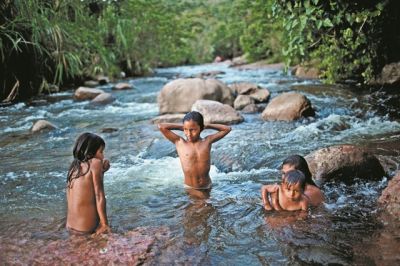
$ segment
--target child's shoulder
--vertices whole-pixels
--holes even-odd
[[[97,168],[98,167],[102,168],[103,164],[103,161],[97,158],[92,158],[90,161],[90,166],[93,167]]]

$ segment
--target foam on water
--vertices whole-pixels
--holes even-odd
[[[327,139],[337,140],[335,141],[346,140],[351,137],[358,136],[356,137],[377,135],[390,132],[395,132],[400,130],[400,123],[396,121],[391,121],[384,117],[375,116],[367,119],[363,119],[353,116],[345,115],[331,114],[331,115],[306,125],[300,125],[293,130],[287,133],[284,137],[287,140],[310,140],[317,139],[323,136]]]

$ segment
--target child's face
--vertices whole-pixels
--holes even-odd
[[[183,130],[186,137],[189,142],[196,142],[200,137],[201,129],[197,122],[196,122],[193,120],[186,120],[183,124]]]
[[[303,193],[301,186],[299,181],[298,183],[289,185],[285,183],[282,184],[283,192],[285,196],[286,197],[293,201],[298,201],[300,200]]]
[[[282,167],[281,171],[282,175],[282,179],[283,179],[285,174],[288,172],[292,170],[296,170],[294,166],[290,164],[284,164]]]
[[[95,158],[102,160],[104,159],[104,152],[103,154],[104,150],[104,146],[101,146],[97,151],[94,157]]]

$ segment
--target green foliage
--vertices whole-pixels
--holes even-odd
[[[379,21],[383,10],[387,1],[350,1],[316,0],[288,1],[276,1],[272,9],[274,16],[281,21],[284,28],[283,49],[283,54],[286,60],[286,64],[313,62],[322,70],[322,76],[327,82],[331,83],[348,79],[356,79],[366,82],[373,78],[375,62],[380,45],[380,37],[381,29]]]
[[[187,28],[179,18],[178,14],[182,11],[182,6],[175,4],[171,5],[169,0],[123,1],[97,1],[93,0],[83,1],[79,0],[65,1],[19,0],[11,1],[7,0],[0,4],[1,17],[0,32],[0,46],[1,76],[1,98],[5,97],[13,84],[17,81],[21,84],[20,89],[20,97],[28,97],[47,88],[47,83],[61,84],[101,73],[109,75],[117,75],[122,69],[129,75],[142,74],[154,66],[184,63],[190,52],[190,47],[187,40]]]
[[[273,2],[269,0],[259,0],[255,1],[252,1],[248,8],[248,15],[245,17],[246,25],[245,29],[240,39],[241,45],[249,60],[253,61],[266,58],[271,62],[275,62],[282,59],[281,46],[281,34],[282,30],[280,24],[276,23],[272,16],[271,7]]]

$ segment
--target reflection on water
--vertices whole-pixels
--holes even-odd
[[[134,79],[129,81],[136,89],[128,91],[111,91],[111,84],[100,88],[113,94],[117,101],[104,107],[91,105],[87,102],[73,102],[71,91],[43,97],[47,104],[19,104],[6,108],[0,108],[0,196],[0,264],[29,263],[31,254],[23,251],[34,249],[38,257],[50,247],[58,253],[55,242],[63,246],[74,245],[65,233],[65,176],[72,157],[72,145],[79,134],[88,131],[100,134],[106,141],[105,155],[111,162],[111,168],[105,175],[105,187],[109,219],[117,241],[125,241],[126,234],[139,227],[167,228],[168,238],[164,238],[151,262],[155,265],[163,264],[218,265],[270,265],[332,263],[346,265],[376,262],[380,258],[374,253],[380,253],[395,260],[396,256],[388,244],[398,243],[399,238],[382,231],[382,224],[377,216],[376,198],[386,185],[386,178],[378,182],[359,181],[349,187],[339,183],[328,183],[322,188],[327,196],[326,204],[305,214],[291,213],[265,213],[261,205],[260,190],[262,184],[277,182],[280,176],[277,168],[287,155],[295,153],[305,155],[316,149],[336,144],[386,143],[385,139],[399,140],[400,124],[395,118],[381,114],[382,103],[374,104],[365,100],[374,100],[376,96],[370,98],[338,87],[325,87],[323,91],[317,82],[302,81],[276,70],[238,70],[219,65],[204,65],[172,68],[158,70],[155,77]],[[282,92],[294,90],[306,94],[317,111],[316,117],[292,122],[263,122],[259,114],[244,114],[245,122],[233,126],[232,133],[213,145],[211,175],[213,186],[208,200],[197,200],[188,196],[183,186],[183,175],[173,145],[165,140],[150,120],[158,114],[156,100],[157,94],[164,84],[177,76],[188,77],[202,72],[221,69],[225,72],[217,77],[229,84],[242,81],[254,82],[269,89],[273,97]],[[37,119],[47,119],[59,128],[54,131],[31,135],[28,130]],[[388,144],[379,148],[398,164],[398,147]],[[373,252],[361,252],[364,243]],[[105,127],[116,130],[102,132]],[[89,258],[93,263],[98,258]]]

